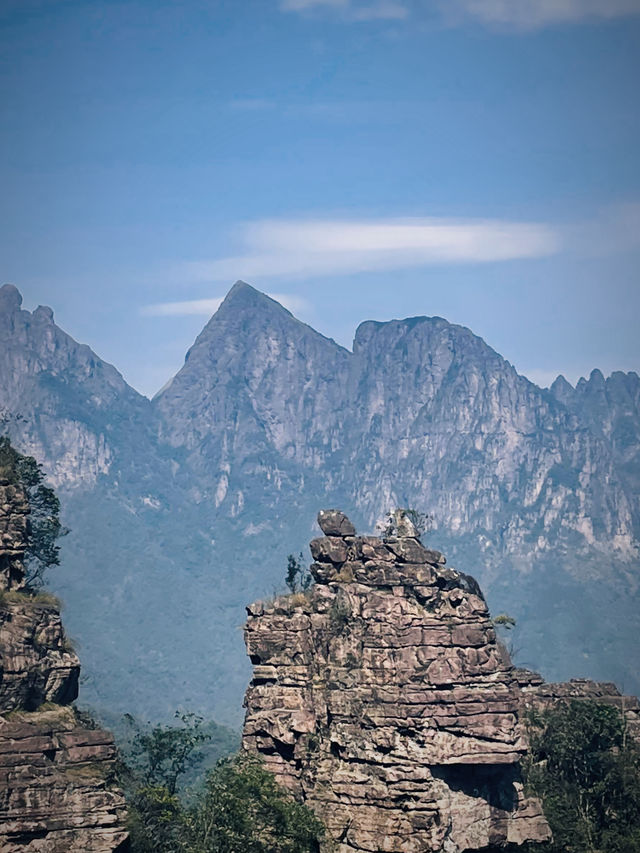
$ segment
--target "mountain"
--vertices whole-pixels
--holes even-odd
[[[182,702],[226,721],[238,720],[240,698],[248,677],[239,629],[245,603],[281,588],[286,562],[282,541],[302,549],[313,530],[318,504],[346,509],[360,528],[372,530],[390,506],[412,506],[435,517],[428,541],[481,581],[493,611],[506,610],[519,620],[514,641],[520,660],[556,680],[577,675],[619,680],[626,689],[639,690],[640,381],[634,372],[605,378],[597,371],[574,388],[560,377],[548,392],[536,387],[471,331],[434,316],[359,325],[351,352],[299,321],[277,302],[238,281],[188,352],[182,369],[151,402],[139,396],[115,370],[55,327],[50,309],[23,312],[15,288],[0,289],[0,409],[10,413],[8,427],[21,449],[40,457],[59,489],[75,530],[64,541],[64,564],[50,579],[68,603],[67,622],[83,643],[83,657],[93,677],[85,692],[99,705],[155,716]]]

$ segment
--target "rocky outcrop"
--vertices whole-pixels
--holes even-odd
[[[446,566],[442,553],[423,547],[408,519],[398,516],[385,539],[357,534],[344,514],[332,510],[318,515],[324,537],[311,541],[313,585],[308,591],[249,606],[244,639],[255,671],[245,701],[244,747],[263,756],[267,766],[280,781],[319,813],[340,853],[357,851],[403,853],[476,851],[550,838],[539,801],[524,796],[519,763],[527,748],[519,717],[520,691],[507,653],[499,646],[482,593],[474,579]]]
[[[62,627],[58,605],[52,595],[25,593],[23,561],[27,539],[28,505],[23,489],[6,480],[0,480],[0,848],[5,853],[111,853],[127,849],[127,833],[124,828],[124,799],[113,779],[116,754],[112,736],[81,720],[70,704],[77,697],[80,666]]]
[[[578,674],[623,683],[633,692],[640,690],[640,585],[640,381],[635,373],[593,376],[575,388],[561,381],[548,391],[534,385],[472,331],[435,316],[360,324],[351,352],[298,320],[276,301],[239,281],[189,349],[184,366],[152,402],[133,392],[116,370],[58,328],[49,309],[24,310],[15,287],[0,288],[0,420],[5,413],[15,446],[41,460],[62,498],[72,532],[63,542],[64,566],[51,580],[67,605],[65,624],[82,643],[89,702],[148,718],[157,712],[156,693],[161,690],[169,708],[182,704],[185,687],[175,672],[184,672],[192,702],[223,721],[237,723],[248,670],[237,630],[247,600],[270,593],[282,581],[283,541],[293,553],[306,545],[316,505],[350,505],[360,529],[371,529],[389,506],[414,506],[433,515],[440,545],[457,565],[472,565],[492,608],[515,616],[521,659],[556,681]],[[180,616],[168,633],[162,614],[169,599]],[[131,647],[153,649],[131,667]],[[214,664],[203,674],[201,656]]]
[[[546,683],[540,675],[527,670],[517,669],[515,675],[521,689],[521,699],[524,709],[539,711],[546,710],[559,703],[579,700],[603,703],[618,709],[625,719],[627,733],[640,743],[640,701],[637,697],[622,694],[615,684],[608,682],[596,682],[592,680],[578,678],[559,683]]]

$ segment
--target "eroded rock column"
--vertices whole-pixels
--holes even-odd
[[[245,637],[255,674],[246,695],[245,748],[261,754],[278,780],[311,806],[323,820],[340,853],[356,851],[403,853],[480,851],[508,844],[546,840],[550,834],[538,801],[524,797],[519,764],[526,749],[519,717],[519,690],[509,658],[498,644],[480,588],[472,578],[445,566],[444,556],[423,546],[408,519],[397,518],[393,534],[382,538],[357,535],[347,516],[337,511],[324,511],[317,518],[325,536],[311,541],[313,585],[307,592],[249,606]]]
[[[28,501],[21,487],[0,479],[0,849],[6,853],[111,853],[128,849],[123,795],[113,781],[116,752],[111,735],[82,722],[71,705],[77,696],[80,664],[63,629],[58,605],[53,597],[24,592],[24,557],[27,540]]]

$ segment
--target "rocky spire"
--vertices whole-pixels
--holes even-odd
[[[338,509],[320,512],[317,520],[325,536],[311,541],[313,586],[307,593],[251,605],[244,638],[255,670],[246,697],[244,748],[261,754],[280,782],[313,807],[325,823],[339,853],[383,850],[393,853],[481,851],[525,841],[542,842],[551,836],[539,802],[524,795],[519,763],[527,748],[519,717],[520,693],[509,657],[497,641],[484,599],[475,580],[446,566],[443,554],[423,547],[410,521],[401,512],[394,520],[394,533],[384,538],[357,535],[349,519]]]
[[[109,780],[112,775],[116,756],[112,736],[98,729],[86,729],[70,705],[77,698],[80,664],[63,629],[57,601],[49,594],[32,595],[24,592],[24,558],[27,542],[29,504],[23,489],[7,480],[0,478],[0,793],[0,849],[5,853],[69,853],[112,853],[125,847],[127,836],[124,826],[124,798]]]

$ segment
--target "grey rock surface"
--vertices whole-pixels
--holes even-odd
[[[592,376],[574,388],[559,379],[549,391],[538,388],[469,330],[433,316],[359,325],[352,353],[313,330],[267,296],[238,281],[192,346],[180,371],[152,402],[130,389],[117,371],[59,329],[47,310],[23,311],[15,288],[0,291],[0,408],[19,447],[40,459],[62,497],[71,533],[63,542],[64,566],[49,578],[67,603],[66,622],[82,644],[90,701],[117,710],[168,715],[188,697],[190,707],[235,723],[248,673],[238,632],[244,603],[282,586],[288,548],[302,549],[312,534],[317,506],[351,506],[359,528],[372,530],[394,506],[413,507],[435,517],[424,547],[445,551],[456,564],[473,564],[494,612],[507,611],[518,620],[516,641],[523,662],[560,681],[574,674],[614,680],[640,691],[639,537],[640,533],[640,380],[635,373]],[[159,710],[151,700],[160,686],[167,705]],[[203,656],[213,664],[203,678],[199,665]],[[171,607],[171,631],[166,630],[166,607]]]

